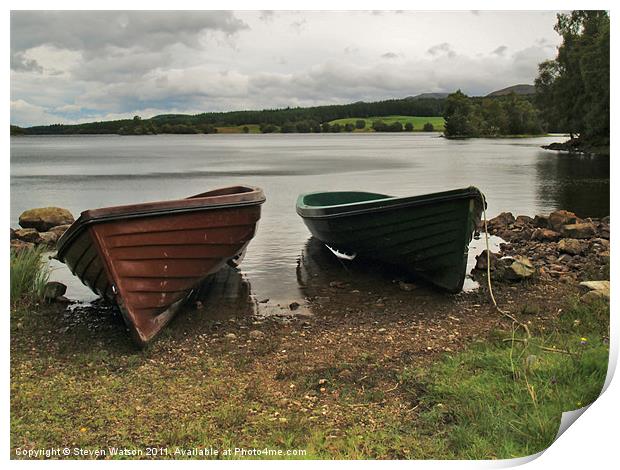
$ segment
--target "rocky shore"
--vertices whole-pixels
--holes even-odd
[[[583,154],[588,154],[605,155],[609,156],[610,152],[610,148],[608,143],[605,145],[600,145],[586,144],[576,137],[564,142],[555,142],[541,147],[548,150],[562,151],[565,152]]]
[[[533,218],[528,216],[520,215],[516,217],[510,212],[504,212],[487,222],[488,233],[502,238],[505,242],[500,243],[500,252],[490,254],[490,269],[492,280],[499,282],[513,282],[527,279],[551,281],[556,280],[563,283],[579,283],[587,294],[587,298],[602,297],[609,298],[610,234],[610,217],[598,219],[593,218],[581,219],[571,212],[564,210],[559,210],[547,215],[538,215]],[[485,250],[478,256],[474,276],[481,277],[487,270],[487,254]]]
[[[19,251],[25,249],[32,248],[37,245],[43,245],[54,249],[59,238],[69,227],[74,221],[73,215],[66,209],[55,207],[48,207],[44,208],[36,208],[25,211],[20,215],[19,220],[20,228],[14,229],[10,228],[10,245],[12,250]]]

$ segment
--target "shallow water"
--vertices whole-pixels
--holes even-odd
[[[241,267],[241,276],[255,298],[284,303],[304,296],[296,271],[310,234],[295,212],[295,198],[302,192],[324,190],[362,190],[400,196],[419,194],[474,185],[481,189],[487,197],[489,218],[505,210],[530,216],[560,208],[571,210],[584,217],[609,215],[609,159],[602,157],[578,157],[542,150],[540,146],[563,138],[491,139],[446,140],[433,133],[397,134],[314,134],[147,136],[39,136],[11,138],[11,226],[16,227],[19,214],[28,208],[55,205],[68,208],[76,216],[84,209],[184,197],[218,187],[241,183],[263,187],[267,197],[257,235],[250,245]],[[81,301],[94,298],[61,264],[55,263],[53,277],[69,284],[68,296]],[[482,248],[483,240],[476,242],[478,251]]]

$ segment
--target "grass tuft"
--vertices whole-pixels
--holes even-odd
[[[12,309],[20,305],[26,306],[35,304],[42,299],[45,286],[49,278],[49,273],[46,262],[43,258],[43,249],[39,247],[29,249],[24,249],[17,252],[12,250],[10,257],[10,296]]]

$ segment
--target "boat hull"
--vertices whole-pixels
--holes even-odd
[[[127,206],[86,211],[60,240],[58,256],[82,282],[97,294],[117,304],[137,344],[145,345],[159,333],[189,296],[207,277],[221,269],[224,265],[240,259],[255,233],[264,199],[262,191],[252,188],[242,193],[242,198],[234,195],[240,188],[231,188],[231,193],[222,195],[220,190],[184,200],[145,205]]]
[[[359,203],[349,202],[341,205],[315,206],[305,204],[309,195],[299,196],[297,211],[314,237],[346,257],[358,256],[402,267],[434,284],[451,292],[457,292],[462,289],[466,273],[468,247],[482,209],[482,195],[475,187],[408,198],[397,198],[369,193],[357,193],[361,199],[367,199]],[[355,193],[343,193],[348,201],[355,198]],[[337,196],[330,199],[337,202]]]

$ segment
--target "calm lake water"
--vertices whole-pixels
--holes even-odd
[[[257,235],[251,243],[241,267],[244,283],[249,284],[254,297],[283,301],[301,296],[297,276],[297,264],[310,235],[294,209],[298,193],[321,190],[361,190],[404,196],[475,185],[487,196],[489,218],[505,210],[531,216],[561,208],[571,210],[584,217],[609,216],[609,158],[571,156],[543,150],[540,146],[563,138],[445,140],[432,133],[398,134],[314,134],[147,136],[39,136],[11,138],[11,226],[16,227],[20,213],[29,208],[53,205],[68,208],[77,217],[82,210],[106,206],[179,198],[232,184],[247,184],[263,187],[267,197]],[[79,282],[71,281],[68,296],[87,300],[90,295]],[[66,281],[71,279],[70,273],[59,268],[53,276]]]

